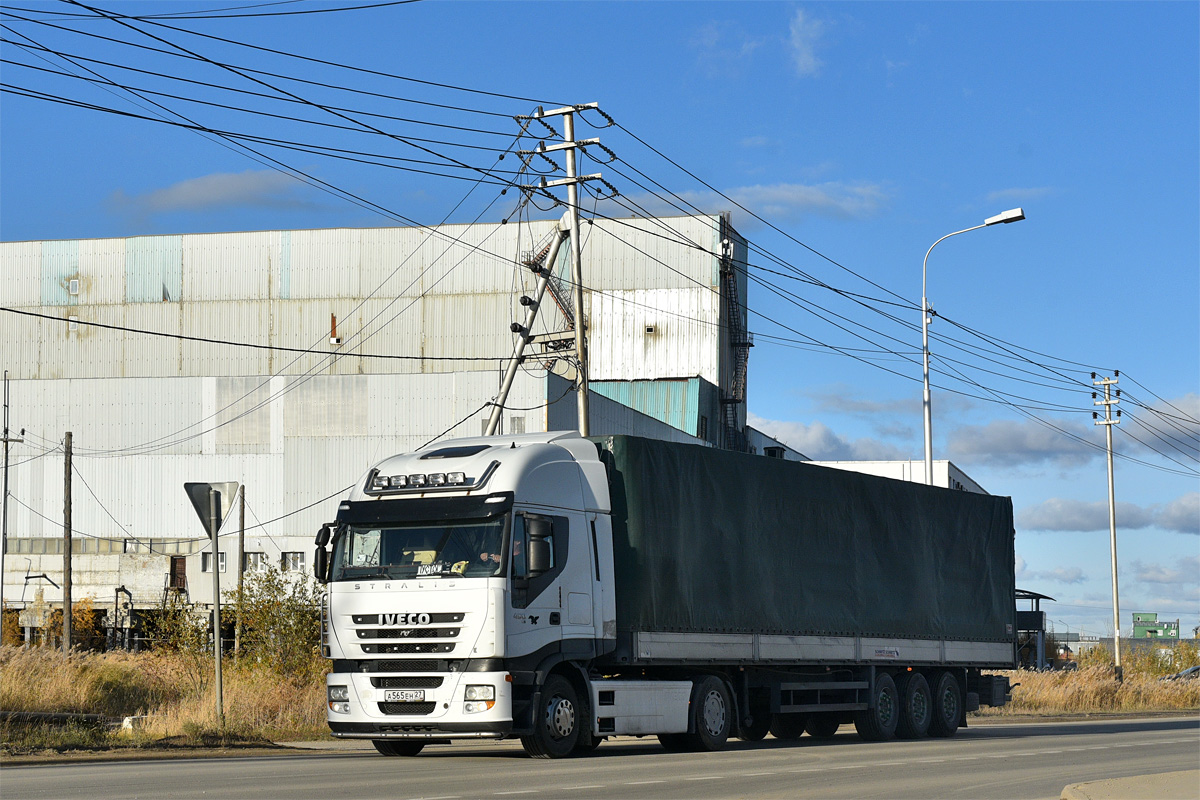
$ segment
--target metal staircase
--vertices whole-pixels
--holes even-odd
[[[744,428],[739,424],[739,406],[745,404],[749,350],[753,345],[753,337],[746,328],[738,288],[738,266],[733,259],[731,233],[728,219],[721,217],[722,249],[720,272],[721,290],[725,305],[728,339],[733,361],[728,391],[722,389],[722,446],[726,449],[745,452],[747,444]],[[740,269],[745,272],[744,263]]]

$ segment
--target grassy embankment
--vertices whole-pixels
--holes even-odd
[[[1200,710],[1200,679],[1165,681],[1160,678],[1200,663],[1200,648],[1188,642],[1163,644],[1163,654],[1149,648],[1122,653],[1124,681],[1117,682],[1111,653],[1103,647],[1092,649],[1079,658],[1079,670],[1042,672],[1020,671],[1005,672],[1013,683],[1020,683],[1012,692],[1012,702],[999,708],[983,707],[978,714],[982,716],[1102,714],[1194,710]]]
[[[78,653],[65,660],[60,651],[44,648],[0,648],[0,708],[7,710],[101,714],[112,718],[147,714],[146,722],[131,733],[100,726],[53,726],[0,723],[0,752],[5,756],[51,750],[227,745],[326,737],[324,683],[325,661],[314,655],[305,663],[292,662],[286,674],[260,661],[227,659],[224,666],[225,728],[215,726],[211,660],[202,652]],[[1182,642],[1165,659],[1154,654],[1133,654],[1125,660],[1125,681],[1117,683],[1108,652],[1092,652],[1076,672],[1010,672],[1012,682],[1019,682],[1009,706],[979,712],[985,716],[1088,714],[1200,710],[1200,681],[1160,681],[1159,677],[1200,662],[1196,647]]]

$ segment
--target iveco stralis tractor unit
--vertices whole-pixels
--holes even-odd
[[[1014,534],[1010,499],[931,487],[813,465],[634,437],[581,438],[573,432],[453,440],[387,459],[368,471],[318,536],[315,570],[328,587],[322,643],[334,667],[327,680],[328,721],[334,736],[370,739],[384,755],[414,755],[428,743],[518,737],[531,756],[560,757],[593,749],[608,737],[654,735],[669,749],[717,750],[729,738],[830,736],[850,722],[866,740],[952,735],[980,703],[999,705],[1008,700],[1008,679],[980,671],[1014,666]]]

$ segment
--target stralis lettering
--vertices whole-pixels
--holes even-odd
[[[431,622],[429,613],[393,613],[380,615],[380,624],[385,625],[426,625]]]

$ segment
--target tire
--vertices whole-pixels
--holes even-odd
[[[372,740],[372,744],[379,753],[385,756],[394,757],[408,757],[415,756],[424,748],[424,742],[407,740]]]
[[[870,708],[856,712],[854,721],[855,727],[860,737],[868,741],[886,741],[892,738],[895,734],[900,714],[900,706],[896,686],[892,678],[884,673],[876,674]]]
[[[587,737],[580,736],[574,748],[574,752],[581,755],[588,754],[596,750],[605,739],[602,737],[593,736]]]
[[[688,734],[659,734],[657,737],[661,745],[666,751],[674,753],[687,751],[691,748]]]
[[[837,732],[840,727],[841,721],[838,715],[833,713],[819,713],[811,716],[805,726],[805,730],[811,737],[822,739],[832,738]]]
[[[954,736],[960,724],[963,706],[961,689],[953,674],[947,671],[940,671],[931,675],[931,719],[927,734],[933,737],[946,738]]]
[[[731,701],[723,681],[713,676],[708,676],[699,680],[693,691],[690,722],[694,732],[688,734],[692,750],[699,751],[716,751],[724,748],[732,729],[734,714]]]
[[[772,715],[765,710],[760,710],[752,715],[753,722],[749,726],[743,722],[740,726],[738,736],[745,741],[759,741],[763,739],[770,730]]]
[[[803,733],[808,722],[808,715],[801,713],[783,713],[772,715],[769,729],[774,738],[782,740],[794,740],[799,738]]]
[[[580,737],[581,720],[579,715],[580,707],[575,689],[564,677],[553,675],[546,680],[540,694],[540,706],[535,710],[534,729],[533,734],[521,737],[522,746],[532,758],[563,758],[571,755]]]
[[[896,686],[900,705],[900,711],[895,735],[902,739],[919,739],[927,736],[932,718],[932,702],[928,684],[924,676],[917,672],[906,672],[900,676]]]

